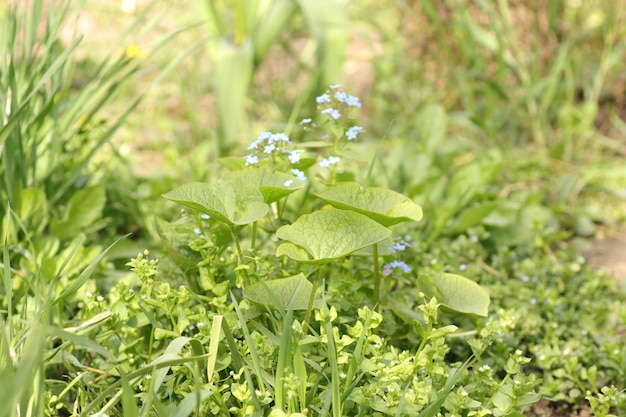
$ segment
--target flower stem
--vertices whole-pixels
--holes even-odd
[[[302,329],[303,334],[307,334],[308,327],[310,320],[315,298],[318,285],[324,270],[324,265],[318,267],[316,275],[313,284],[305,317]]]
[[[374,298],[375,304],[380,310],[380,297],[381,279],[379,261],[378,250],[378,246],[376,242],[373,246],[374,273]]]
[[[257,221],[256,221],[252,223],[251,238],[251,243],[250,245],[252,250],[254,251],[256,249],[256,245],[257,227]]]

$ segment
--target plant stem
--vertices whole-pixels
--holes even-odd
[[[380,310],[380,296],[381,280],[379,262],[378,247],[376,242],[373,246],[374,270],[374,298],[375,304]]]
[[[309,323],[312,311],[316,293],[318,285],[324,270],[324,266],[323,265],[318,268],[314,281],[312,289],[308,304],[304,322],[302,328],[303,334],[307,333]]]
[[[242,285],[248,283],[248,279],[249,277],[247,271],[245,273],[238,267],[240,266],[244,265],[244,259],[242,250],[240,245],[239,240],[235,231],[235,227],[233,224],[230,228],[232,238],[235,244],[237,260],[238,266],[235,270],[236,278],[237,276],[238,285]]]
[[[234,225],[230,227],[231,236],[235,244],[236,249],[236,253],[239,264],[243,264],[243,252],[242,252],[240,244],[235,231],[235,227]]]
[[[252,223],[251,239],[251,243],[250,245],[252,250],[254,250],[256,249],[256,245],[257,225],[257,221],[256,221]]]

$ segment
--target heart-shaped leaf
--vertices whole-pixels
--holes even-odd
[[[313,286],[311,282],[307,279],[303,273],[294,276],[255,283],[247,287],[243,291],[244,297],[254,302],[286,309],[290,308],[294,310],[307,310]]]
[[[245,183],[241,178],[234,178],[224,181],[217,184],[201,183],[197,182],[182,185],[163,195],[164,198],[171,200],[232,225],[242,225],[251,223],[265,216],[269,210],[269,206],[263,201],[263,196],[255,187]]]
[[[384,226],[389,226],[408,221],[418,221],[422,219],[423,213],[421,207],[406,196],[385,188],[371,187],[364,187],[355,182],[345,182],[331,186],[324,191],[314,194],[319,198],[338,208],[342,209],[351,210],[362,214],[376,221]]]
[[[280,238],[291,242],[282,244],[277,249],[277,256],[285,255],[299,261],[314,263],[325,263],[349,254],[388,238],[392,234],[390,230],[367,217],[353,211],[332,208],[301,216],[294,224],[280,227],[275,234]]]
[[[485,317],[488,315],[488,309],[490,302],[490,298],[486,290],[475,282],[465,277],[459,275],[447,273],[442,273],[437,275],[420,275],[418,278],[418,283],[420,290],[430,297],[434,296],[438,302],[447,307],[458,312],[474,314]]]
[[[279,172],[272,172],[268,167],[263,168],[242,170],[228,173],[224,176],[224,180],[242,182],[254,187],[258,188],[263,197],[265,203],[270,204],[303,187],[305,183],[291,175]]]

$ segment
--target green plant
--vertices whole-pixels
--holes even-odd
[[[306,378],[307,367],[298,362],[287,365],[301,354],[296,347],[302,337],[316,337],[318,330],[309,326],[314,307],[321,308],[325,317],[333,313],[320,301],[317,289],[320,284],[338,289],[347,284],[336,277],[340,273],[337,267],[351,255],[364,266],[364,258],[372,257],[375,270],[369,273],[373,277],[374,296],[370,305],[379,305],[381,293],[379,256],[391,257],[402,245],[391,240],[391,227],[403,222],[421,220],[422,209],[408,198],[385,188],[365,187],[343,178],[354,178],[338,166],[346,150],[364,128],[350,122],[343,123],[338,119],[349,116],[350,109],[361,105],[358,98],[348,95],[338,85],[317,98],[322,121],[319,125],[310,118],[300,123],[323,140],[301,143],[301,149],[296,148],[285,134],[264,133],[248,147],[251,153],[242,159],[226,158],[222,163],[232,169],[217,184],[193,183],[177,187],[164,197],[199,212],[202,226],[194,231],[202,244],[190,243],[190,247],[212,249],[200,251],[204,260],[198,263],[200,275],[208,277],[208,282],[194,284],[209,291],[215,296],[243,287],[244,302],[262,303],[266,309],[278,311],[284,321],[280,324],[268,316],[275,333],[282,329],[282,336],[273,336],[269,329],[260,332],[268,338],[280,338],[278,357],[279,363],[273,385],[275,392],[274,414],[284,409],[286,378],[294,378],[294,390],[288,411],[301,411],[313,405],[312,393],[306,394],[298,389]],[[486,316],[489,299],[485,291],[461,275],[422,277],[414,285],[452,309]],[[345,345],[345,336],[338,339],[326,339],[331,377],[320,412],[341,415],[356,381],[346,381],[342,388],[338,380],[340,371],[338,355],[340,345]],[[240,302],[232,301],[252,357],[252,374],[264,376],[261,355],[253,346],[258,346],[249,327],[267,326],[261,319],[246,320]],[[468,364],[458,368],[456,377],[449,377],[438,401],[423,415],[434,415]],[[275,247],[276,256],[290,258],[295,264],[276,263],[266,251],[273,247],[273,234],[286,242]],[[307,154],[314,148],[329,150],[330,155],[316,162],[320,170],[311,177],[316,161]],[[324,208],[300,215],[299,208],[308,205],[317,205],[315,197],[336,207]],[[331,322],[325,318],[319,326],[320,337],[333,332]],[[257,391],[264,392],[273,381],[261,377],[255,385]],[[229,262],[222,258],[224,251],[217,246],[232,243],[233,249]],[[304,194],[295,209],[287,199],[299,190]],[[436,332],[432,327],[425,330],[422,348],[430,341],[430,331],[445,337],[448,332]],[[404,262],[396,261],[384,266],[388,275],[393,268],[409,268]],[[301,322],[296,320],[295,311],[307,310]],[[276,227],[292,215],[298,218],[290,224]],[[230,239],[220,238],[222,226],[227,228]],[[257,408],[263,402],[253,394],[250,398]],[[311,284],[302,272],[316,276]],[[385,296],[383,306],[395,304]],[[358,371],[354,368],[348,372],[355,378]],[[292,334],[294,319],[298,334]],[[226,266],[235,273],[220,271]],[[372,404],[361,403],[363,411]],[[228,308],[228,304],[219,303],[221,309]],[[279,264],[286,272],[279,275]],[[252,382],[245,379],[248,391]],[[231,349],[238,343],[230,340]],[[261,235],[258,224],[264,224]],[[352,366],[358,366],[360,355]],[[311,192],[321,186],[321,191]]]

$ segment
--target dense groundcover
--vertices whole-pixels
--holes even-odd
[[[0,202],[2,246],[0,296],[0,416],[513,416],[617,416],[626,414],[626,294],[622,281],[588,265],[584,251],[623,224],[626,175],[623,162],[626,127],[623,94],[626,7],[620,2],[526,4],[515,2],[426,1],[378,3],[337,1],[161,2],[33,2],[0,4]]]

